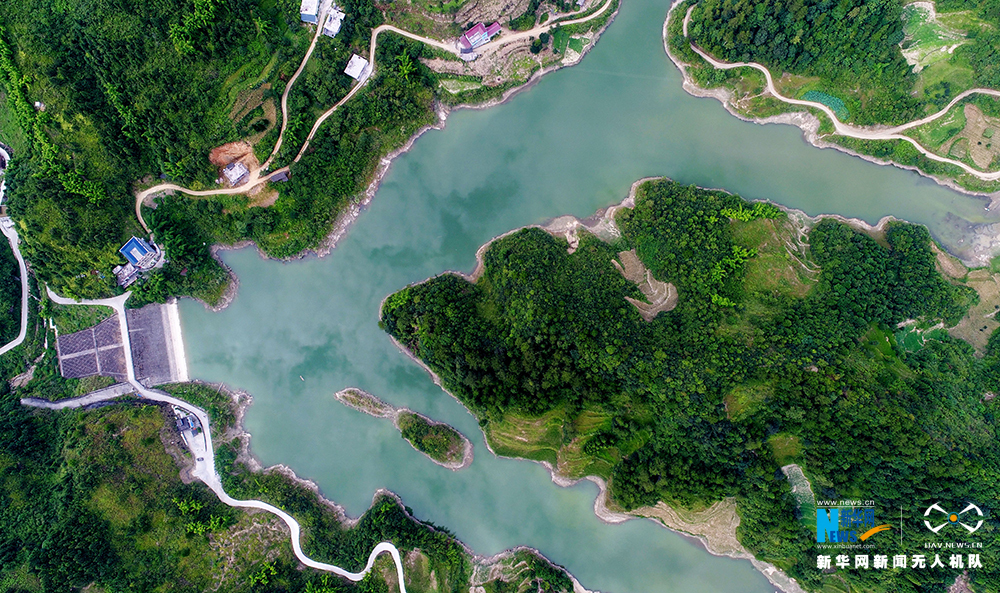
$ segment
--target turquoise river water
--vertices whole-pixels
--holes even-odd
[[[478,247],[499,233],[566,214],[584,217],[623,198],[634,179],[662,174],[686,183],[730,189],[748,198],[768,198],[813,214],[833,212],[874,222],[887,213],[928,225],[939,239],[954,247],[964,240],[969,220],[982,221],[984,201],[950,191],[907,171],[874,165],[837,152],[808,147],[795,127],[750,125],[730,116],[716,100],[692,98],[681,89],[681,76],[662,50],[661,29],[669,4],[664,0],[624,0],[619,16],[580,65],[553,73],[503,105],[486,110],[453,112],[444,131],[430,131],[394,162],[375,199],[328,258],[311,257],[289,264],[263,260],[250,248],[223,255],[241,279],[238,297],[226,310],[213,314],[191,300],[182,302],[181,313],[191,376],[249,391],[256,399],[245,419],[255,453],[265,465],[283,463],[318,483],[324,494],[356,516],[364,511],[378,487],[396,491],[419,517],[448,527],[479,554],[493,554],[515,545],[530,545],[569,569],[587,588],[621,593],[672,592],[764,592],[774,590],[748,562],[711,556],[695,543],[644,519],[606,526],[591,511],[598,488],[588,482],[567,489],[554,485],[543,467],[529,462],[495,458],[486,448],[475,420],[390,342],[377,326],[378,303],[389,293],[447,270],[472,271]],[[452,473],[415,452],[389,423],[349,409],[333,399],[334,392],[354,385],[398,406],[406,406],[456,426],[475,442],[475,462],[466,470]]]

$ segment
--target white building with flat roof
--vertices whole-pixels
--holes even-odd
[[[339,32],[341,28],[343,20],[346,16],[344,12],[341,11],[334,5],[329,14],[324,25],[323,32],[326,35],[330,37],[335,37]]]
[[[366,59],[356,54],[353,54],[345,70],[346,74],[359,81],[367,77],[370,72],[370,64]]]
[[[300,17],[302,21],[315,24],[318,22],[319,6],[319,0],[302,0],[300,8]]]
[[[235,161],[227,165],[223,170],[224,176],[231,186],[234,186],[245,180],[249,175],[249,170],[241,161]]]

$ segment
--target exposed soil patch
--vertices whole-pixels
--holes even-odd
[[[237,160],[241,160],[253,152],[251,143],[244,141],[238,141],[225,144],[211,150],[209,154],[209,161],[216,167],[223,167]]]
[[[634,514],[658,520],[671,529],[700,537],[711,554],[724,555],[740,558],[750,557],[749,553],[735,537],[740,521],[737,511],[735,499],[727,498],[702,511],[693,511],[679,510],[672,508],[661,501],[655,507],[643,507],[635,510]]]
[[[968,269],[958,260],[940,249],[936,244],[932,242],[931,247],[936,257],[936,267],[939,273],[948,277],[956,279],[963,279],[968,273]]]
[[[966,284],[976,290],[979,296],[979,303],[969,309],[965,317],[954,327],[948,330],[949,335],[967,342],[975,348],[977,355],[981,355],[985,350],[989,337],[1000,325],[996,319],[997,313],[1000,309],[1000,278],[995,274],[991,274],[988,269],[977,269],[968,273]]]
[[[618,254],[621,263],[615,260],[611,261],[624,277],[637,285],[648,302],[643,302],[631,297],[624,298],[637,308],[641,316],[648,322],[653,320],[660,312],[669,311],[675,308],[678,303],[678,293],[675,287],[670,283],[658,281],[639,259],[635,250],[623,251]]]

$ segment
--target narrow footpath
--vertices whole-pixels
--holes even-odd
[[[0,355],[20,345],[25,340],[28,317],[28,276],[26,266],[18,247],[19,238],[12,220],[8,217],[2,217],[0,221],[0,230],[7,237],[14,255],[18,263],[21,283],[21,314],[19,335],[13,340],[0,348]]]
[[[400,555],[397,548],[390,542],[381,542],[373,549],[363,570],[355,573],[334,565],[313,560],[304,554],[301,547],[301,526],[291,515],[274,506],[259,500],[235,500],[225,492],[215,466],[210,420],[206,412],[200,408],[161,391],[147,388],[136,380],[124,304],[130,296],[131,292],[109,299],[77,301],[59,296],[46,286],[48,297],[60,305],[94,305],[111,307],[118,316],[122,342],[126,360],[127,381],[142,398],[170,404],[195,415],[201,423],[202,431],[200,435],[188,437],[187,430],[183,435],[196,462],[191,474],[209,487],[223,503],[233,507],[259,509],[275,514],[290,528],[293,551],[298,560],[310,568],[335,574],[355,582],[362,580],[371,569],[377,557],[383,553],[389,553],[395,564],[401,593],[406,593],[403,569]],[[110,390],[103,394],[89,394],[80,398],[64,400],[56,403],[32,399],[21,399],[23,405],[55,409],[76,408],[119,397],[120,393]]]

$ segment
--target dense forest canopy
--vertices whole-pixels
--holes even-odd
[[[169,180],[197,190],[214,185],[218,172],[207,160],[211,148],[247,137],[250,117],[234,122],[233,109],[247,92],[260,92],[264,101],[277,101],[305,53],[313,30],[301,25],[295,0],[213,0],[97,1],[59,3],[53,8],[40,0],[16,0],[0,5],[0,122],[15,154],[8,176],[11,215],[20,226],[25,253],[41,279],[67,295],[86,297],[106,296],[116,291],[110,269],[122,261],[116,250],[130,235],[145,235],[134,214],[134,183]],[[291,181],[271,188],[280,193],[273,207],[256,209],[245,196],[167,198],[149,221],[158,242],[166,247],[169,265],[139,286],[133,305],[177,295],[193,295],[215,303],[229,279],[208,253],[210,244],[254,240],[270,256],[289,257],[320,244],[344,206],[364,189],[382,155],[401,144],[418,128],[434,120],[431,105],[437,89],[436,75],[418,60],[428,49],[390,34],[381,37],[377,58],[380,70],[364,91],[324,124],[301,161],[291,166]],[[336,39],[321,36],[311,62],[289,96],[289,125],[275,166],[290,164],[316,117],[346,94],[354,82],[341,71],[352,53],[367,54],[372,29],[383,21],[372,0],[349,0],[340,3],[347,16]],[[254,148],[261,161],[274,146],[281,118]]]
[[[819,90],[848,103],[850,120],[861,125],[903,123],[920,117],[928,107],[939,108],[964,88],[946,75],[930,77],[915,89],[919,78],[904,58],[900,45],[904,40],[903,2],[896,0],[700,0],[692,4],[690,39],[714,56],[728,61],[757,62],[769,67],[776,76],[786,73],[819,79]],[[956,64],[969,69],[976,85],[1000,89],[1000,8],[995,0],[949,0],[937,3],[937,11],[969,11],[983,21],[983,26],[970,26],[966,34],[968,41],[954,48]]]
[[[750,275],[779,276],[792,261],[782,247],[774,267],[761,270],[760,237],[790,223],[782,217],[740,220],[733,214],[750,210],[738,196],[659,181],[640,186],[634,208],[617,214],[622,237],[614,246],[584,235],[576,252],[567,253],[567,243],[539,229],[526,229],[494,242],[485,253],[483,275],[474,283],[449,273],[393,294],[382,307],[382,326],[441,376],[445,387],[470,407],[486,426],[513,417],[532,417],[557,409],[609,418],[583,449],[612,463],[610,488],[613,501],[628,509],[663,501],[696,508],[728,496],[737,497],[742,521],[739,539],[761,559],[771,561],[811,588],[821,588],[826,579],[816,568],[812,537],[779,466],[797,462],[812,481],[817,498],[874,498],[883,509],[921,509],[940,499],[994,501],[998,492],[995,404],[983,402],[984,391],[997,388],[996,347],[980,362],[966,343],[945,337],[910,353],[894,343],[891,329],[906,319],[957,321],[976,297],[969,288],[949,283],[936,271],[929,235],[924,227],[892,222],[878,240],[837,221],[824,220],[808,233],[809,267],[818,266],[811,283],[786,288],[749,283]],[[624,297],[642,298],[611,264],[618,251],[633,249],[658,279],[677,285],[679,305],[647,323]],[[837,572],[854,587],[868,591],[931,591],[947,577],[941,570],[907,574],[909,580],[864,572]],[[996,586],[998,573],[990,567],[973,573],[974,581]],[[906,532],[921,540],[918,515],[912,512]],[[995,550],[995,520],[990,517],[986,548]]]

